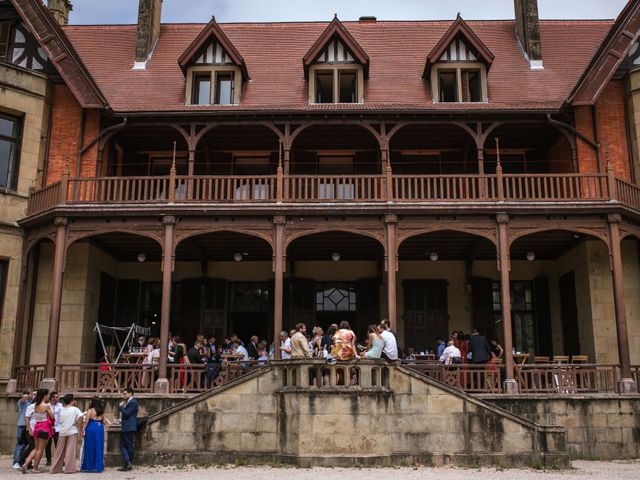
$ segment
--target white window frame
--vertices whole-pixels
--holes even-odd
[[[364,73],[362,65],[351,63],[334,64],[324,63],[311,65],[309,68],[309,104],[320,105],[325,103],[316,103],[316,72],[321,71],[329,71],[333,72],[333,104],[340,104],[339,79],[339,71],[356,71],[356,95],[357,101],[343,104],[364,104]]]
[[[433,103],[463,103],[467,104],[480,103],[489,103],[488,95],[487,72],[486,66],[482,63],[476,62],[441,62],[433,65],[431,71],[431,90]],[[482,100],[479,102],[462,102],[462,70],[480,70],[481,94]],[[440,99],[439,70],[452,70],[456,72],[457,98],[456,102],[442,102]]]
[[[241,100],[242,76],[240,68],[234,65],[228,66],[212,66],[208,65],[206,66],[193,66],[188,69],[186,78],[185,105],[189,106],[198,105],[193,103],[193,85],[195,76],[203,74],[209,74],[211,82],[209,105],[214,105],[220,107],[239,105]],[[214,101],[216,97],[216,75],[219,73],[228,73],[233,72],[233,102],[228,105],[215,104]]]

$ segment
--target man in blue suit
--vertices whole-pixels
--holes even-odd
[[[129,387],[123,391],[123,400],[119,405],[119,410],[121,414],[121,424],[120,449],[124,462],[124,466],[118,471],[128,471],[132,470],[132,466],[134,454],[134,438],[137,427],[138,401],[134,398],[134,392],[133,388]]]

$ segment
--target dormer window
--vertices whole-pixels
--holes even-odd
[[[338,19],[334,18],[303,59],[306,77],[309,81],[309,102],[313,104],[344,103],[364,103],[364,81],[368,72],[369,59],[366,54]]]
[[[424,74],[424,78],[428,79],[431,85],[432,98],[434,102],[488,102],[488,94],[487,72],[493,61],[494,56],[459,15],[456,20],[428,56]]]
[[[206,28],[200,33],[179,59],[179,63],[186,76],[185,104],[190,105],[239,105],[242,81],[249,79],[247,68],[242,57],[213,18]]]

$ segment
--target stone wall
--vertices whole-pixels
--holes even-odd
[[[539,396],[504,396],[482,397],[486,400],[502,408],[533,422],[566,427],[567,434],[567,453],[574,458],[596,458],[615,459],[640,457],[640,396],[627,397],[615,395],[608,396],[604,395],[562,397],[537,395]]]
[[[137,449],[142,462],[165,463],[185,462],[206,463],[245,458],[258,462],[284,462],[302,465],[391,465],[418,462],[429,464],[484,465],[565,464],[564,447],[565,437],[562,429],[540,427],[460,392],[434,382],[401,367],[388,367],[388,381],[365,382],[367,368],[376,362],[359,362],[362,382],[359,387],[308,387],[304,375],[310,363],[276,362],[271,366],[218,389],[187,401],[152,418],[148,427],[138,434]],[[114,462],[119,458],[117,432],[112,432],[109,439],[109,452]],[[284,382],[285,368],[296,368],[297,382]],[[321,361],[312,368],[333,368]]]

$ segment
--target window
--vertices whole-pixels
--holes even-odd
[[[196,105],[209,105],[211,97],[211,76],[208,72],[204,74],[194,74],[192,100],[191,104]]]
[[[314,103],[358,103],[359,99],[358,78],[361,73],[351,68],[347,69],[338,68],[330,70],[316,70],[313,78],[315,85],[315,89],[313,99]]]
[[[6,115],[0,115],[0,188],[15,190],[17,186],[19,150],[21,124],[20,119]]]
[[[8,58],[9,47],[10,41],[11,27],[11,23],[7,21],[2,21],[4,22],[0,22],[0,61],[6,62]]]
[[[348,282],[336,282],[334,283],[320,282],[317,284],[316,299],[316,311],[356,311],[357,306],[356,299],[356,291],[355,284]]]
[[[487,101],[486,94],[486,71],[485,66],[477,63],[454,63],[446,62],[435,66],[432,71],[433,93],[434,100],[440,102],[480,102]]]
[[[234,103],[234,76],[233,72],[217,72],[216,74],[215,105],[230,105]]]
[[[513,348],[518,352],[535,355],[535,332],[534,330],[535,320],[533,290],[533,284],[529,281],[514,281],[510,283],[512,325],[513,339]],[[502,316],[500,282],[493,282],[493,308],[497,334],[501,337],[502,327]]]
[[[321,71],[316,73],[316,92],[315,103],[334,103],[333,80],[333,71]]]
[[[7,277],[9,264],[9,260],[0,260],[0,322],[3,317],[4,305],[4,301],[6,292],[7,282]]]

